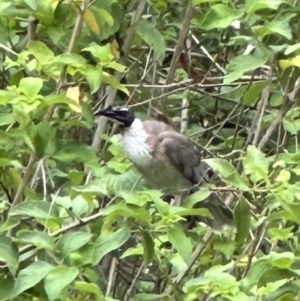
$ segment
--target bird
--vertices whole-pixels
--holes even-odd
[[[132,108],[127,106],[109,106],[99,111],[95,114],[104,116],[120,126],[123,146],[128,157],[151,189],[159,189],[165,193],[185,191],[189,193],[196,191],[203,183],[208,182],[213,173],[212,169],[206,163],[201,161],[201,155],[193,143],[185,136],[176,131],[173,127],[161,121],[153,120],[142,120],[136,117]]]

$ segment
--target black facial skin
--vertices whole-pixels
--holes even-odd
[[[130,127],[133,122],[135,118],[133,110],[131,108],[123,106],[118,106],[114,107],[110,106],[97,112],[96,115],[99,115],[104,116],[120,124],[121,127]],[[125,107],[128,110],[124,110]]]

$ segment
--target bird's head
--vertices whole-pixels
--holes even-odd
[[[132,109],[126,106],[116,106],[114,107],[110,106],[97,112],[96,115],[104,116],[123,127],[130,127],[133,122],[135,118],[134,113]]]

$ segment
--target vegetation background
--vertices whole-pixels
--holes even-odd
[[[300,5],[298,0],[195,0],[191,1],[171,0],[81,0],[1,0],[0,5],[0,187],[0,207],[1,213],[0,236],[0,300],[120,300],[124,301],[181,300],[281,301],[300,300],[300,249],[299,245],[300,195],[298,132],[300,128],[299,101],[300,77]],[[116,130],[102,118],[95,120],[93,113],[100,105],[131,104],[140,118],[165,118],[200,147],[209,164],[219,173],[223,185],[207,185],[186,200],[181,208],[163,201],[160,191],[144,190],[122,149]],[[193,228],[186,227],[185,216],[190,215],[210,216],[206,208],[192,209],[194,204],[213,197],[218,197],[234,210],[234,220],[212,228],[204,223]]]

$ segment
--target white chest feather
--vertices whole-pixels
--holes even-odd
[[[151,150],[150,146],[146,142],[147,134],[140,119],[135,119],[130,128],[126,129],[123,134],[122,139],[124,148],[130,160],[135,164],[139,166],[146,166],[149,164],[151,164],[152,158],[150,154]]]

